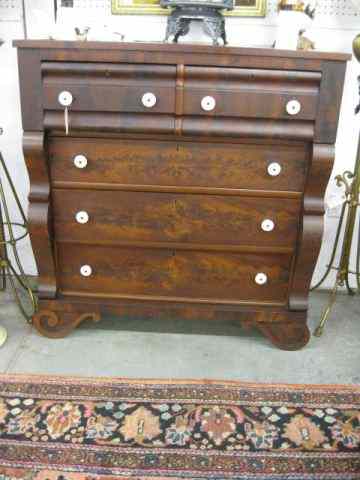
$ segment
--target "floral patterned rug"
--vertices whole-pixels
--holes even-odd
[[[73,379],[66,377],[9,376],[0,376],[0,480],[95,480],[130,479],[134,480],[221,479],[360,479],[360,387],[330,386],[268,385],[213,381],[162,381],[111,379]]]

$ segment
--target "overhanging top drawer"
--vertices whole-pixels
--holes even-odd
[[[60,110],[64,108],[58,101],[59,94],[63,91],[69,91],[73,97],[73,102],[70,109],[74,111],[97,112],[132,112],[173,113],[175,108],[175,97],[176,67],[170,65],[122,64],[111,63],[43,62],[42,68],[44,110]],[[150,99],[156,99],[152,105],[145,103],[150,93]]]
[[[236,117],[256,117],[261,118],[314,120],[317,112],[321,73],[281,70],[270,70],[205,67],[192,67],[185,67],[184,76],[184,90],[183,111],[184,115],[206,115]]]

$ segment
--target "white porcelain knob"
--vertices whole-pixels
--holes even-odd
[[[70,106],[73,102],[73,95],[68,91],[62,91],[58,96],[58,100],[59,104],[65,107],[66,107]]]
[[[272,232],[270,231],[274,230],[275,224],[271,219],[266,219],[262,221],[261,226],[262,230],[266,232]]]
[[[267,283],[267,275],[264,273],[261,272],[256,274],[255,279],[256,284],[261,285],[263,285]]]
[[[87,212],[85,211],[81,211],[77,212],[75,217],[77,222],[81,224],[86,224],[89,220],[89,216]]]
[[[202,98],[201,103],[201,108],[205,111],[213,111],[216,105],[216,101],[213,97],[209,96],[206,96]]]
[[[150,92],[146,92],[142,97],[142,102],[143,106],[147,108],[151,108],[154,107],[157,101],[157,100],[156,96],[152,93]]]
[[[268,165],[267,171],[270,176],[278,176],[281,172],[282,168],[280,164],[276,162],[273,162]]]
[[[80,269],[80,274],[85,277],[88,277],[92,275],[92,269],[90,265],[82,265]]]
[[[87,166],[88,162],[87,158],[84,155],[80,154],[78,155],[76,155],[73,160],[75,167],[81,169],[85,168]]]
[[[286,108],[286,110],[289,115],[296,115],[300,113],[301,109],[301,103],[297,100],[291,100],[287,103]]]

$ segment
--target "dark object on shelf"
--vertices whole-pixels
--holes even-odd
[[[310,4],[311,3],[306,4],[302,1],[295,3],[291,1],[287,0],[281,0],[278,5],[278,10],[290,11],[301,12],[306,14],[309,18],[314,19],[316,11],[316,7],[315,6]]]
[[[107,312],[135,317],[230,320],[259,328],[276,346],[293,351],[302,347],[310,340],[307,319],[309,286],[321,243],[324,208],[323,196],[331,170],[347,55],[339,54],[176,44],[80,42],[18,41],[24,153],[31,180],[29,228],[39,273],[39,308],[32,321],[42,335],[61,338],[86,319],[97,321]]]
[[[225,28],[225,20],[220,10],[232,10],[234,5],[232,0],[211,1],[171,0],[160,0],[161,7],[166,8],[174,8],[169,16],[167,22],[167,27],[165,41],[172,41],[176,43],[179,37],[188,34],[191,21],[201,21],[203,24],[203,29],[206,34],[211,37],[214,45],[219,45],[219,39],[221,38],[224,45],[227,44]]]
[[[76,37],[78,41],[86,41],[87,39],[88,34],[90,30],[90,27],[83,27],[81,30],[79,27],[75,27],[75,31]]]
[[[23,268],[17,246],[19,242],[28,235],[27,221],[15,188],[1,153],[0,151],[0,279],[0,290],[5,291],[8,280],[13,291],[15,299],[22,313],[29,322],[36,311],[36,299]],[[8,205],[2,180],[2,175],[6,178],[10,191],[12,194],[22,219],[21,223],[11,221]],[[14,230],[20,230],[21,233],[16,234]]]
[[[310,51],[315,49],[315,44],[312,40],[308,38],[304,35],[305,31],[306,30],[301,30],[299,33],[299,35],[297,49],[303,51]]]
[[[312,289],[313,290],[321,286],[332,270],[336,270],[336,275],[335,282],[332,288],[328,304],[324,310],[317,328],[314,334],[317,336],[321,336],[328,318],[334,305],[339,287],[345,286],[349,294],[353,295],[360,292],[360,223],[358,227],[358,237],[354,238],[355,227],[359,205],[360,185],[360,134],[358,140],[358,148],[354,172],[346,171],[341,175],[335,177],[338,187],[345,187],[345,200],[343,204],[336,233],[333,247],[329,262],[325,272],[323,276],[320,280]],[[360,34],[354,39],[353,46],[354,55],[359,62],[360,60]],[[355,270],[352,270],[350,264],[352,249],[355,241],[356,259]],[[343,225],[345,225],[341,246],[339,263],[335,267],[335,259],[339,246]],[[355,109],[355,115],[359,113],[360,109],[360,75],[358,78],[359,102]],[[356,291],[350,286],[350,275],[354,275],[356,283]]]

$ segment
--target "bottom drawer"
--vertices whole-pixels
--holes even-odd
[[[282,304],[286,302],[291,260],[291,256],[280,254],[266,254],[181,250],[142,248],[106,247],[59,243],[57,247],[59,283],[61,291],[66,294],[85,294],[127,298],[160,299],[176,301],[211,301],[215,303],[260,302]]]

